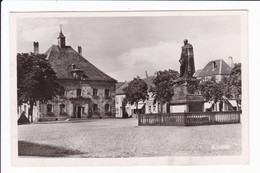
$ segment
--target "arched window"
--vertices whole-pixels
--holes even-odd
[[[51,104],[47,104],[47,113],[52,113],[52,105]]]

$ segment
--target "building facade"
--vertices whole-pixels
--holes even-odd
[[[124,117],[123,113],[125,109],[126,112],[128,117],[135,117],[137,113],[146,114],[154,114],[159,113],[161,108],[159,103],[158,102],[154,102],[154,97],[152,92],[149,92],[149,89],[152,85],[153,87],[153,79],[156,77],[154,76],[150,76],[143,79],[146,83],[148,87],[148,98],[144,101],[139,101],[137,105],[132,105],[128,103],[124,106],[123,103],[125,96],[123,89],[128,86],[129,82],[127,81],[122,83],[118,83],[116,89],[116,117],[123,118],[121,117]],[[163,112],[166,113],[167,111],[167,104],[166,104],[162,106]],[[137,110],[136,111],[136,106],[137,106]]]
[[[212,61],[210,61],[202,70],[198,70],[195,74],[194,76],[201,80],[202,82],[205,81],[212,80],[210,79],[215,78],[216,82],[219,82],[229,77],[231,70],[232,69],[234,65],[233,62],[232,57],[229,57],[229,58],[231,62],[229,66],[224,60],[221,59]],[[224,97],[223,96],[222,100],[214,104],[214,102],[213,101],[205,102],[204,105],[204,111],[233,111],[237,109],[237,104],[235,100],[233,99],[228,99]]]
[[[33,116],[35,121],[53,119],[83,118],[96,117],[111,117],[115,116],[115,86],[117,81],[106,74],[97,68],[82,56],[82,47],[78,46],[78,51],[76,51],[70,46],[66,45],[66,39],[61,30],[58,37],[58,45],[53,45],[44,53],[55,72],[58,79],[58,83],[62,86],[63,91],[62,95],[52,100],[50,100],[46,103],[37,102],[35,106]],[[39,47],[38,41],[36,45],[34,42],[34,53],[38,53]]]

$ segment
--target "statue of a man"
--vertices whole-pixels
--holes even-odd
[[[192,77],[195,72],[194,57],[192,44],[191,46],[190,42],[189,44],[187,39],[184,39],[184,46],[182,46],[182,48],[181,57],[179,61],[180,63],[180,77]]]

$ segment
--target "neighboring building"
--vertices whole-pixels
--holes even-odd
[[[233,111],[237,110],[237,104],[236,100],[232,99],[228,99],[224,97],[223,98],[220,102],[219,100],[215,105],[213,101],[209,101],[204,103],[204,111],[206,112],[223,111]],[[241,110],[241,104],[238,105],[238,110]]]
[[[231,69],[231,67],[223,60],[222,59],[218,60],[210,61],[202,70],[198,70],[195,74],[194,76],[203,81],[209,80],[214,77],[216,80],[216,82],[219,82],[225,78],[227,78],[229,76]]]
[[[149,92],[150,87],[154,86],[153,85],[153,78],[154,80],[155,76],[150,76],[143,79],[146,83],[148,86],[148,99],[143,102],[144,101],[139,101],[137,106],[138,108],[138,112],[142,114],[150,114],[150,113],[154,114],[159,112],[160,110],[160,106],[158,102],[154,103],[154,99],[153,94],[152,92]],[[130,117],[134,116],[137,114],[136,109],[136,105],[125,104],[127,105],[123,108],[123,99],[125,98],[125,95],[123,89],[128,86],[129,82],[129,81],[122,83],[121,85],[121,83],[117,85],[116,92],[116,117],[124,117],[123,114],[123,109],[127,112],[129,118]],[[166,105],[163,105],[163,111],[166,112]]]
[[[143,113],[147,114],[152,113],[152,114],[154,113],[158,113],[159,111],[159,106],[158,102],[154,103],[154,99],[153,94],[152,92],[149,92],[149,89],[154,86],[153,81],[155,77],[156,76],[151,76],[144,79],[144,80],[148,86],[148,99],[144,102],[145,108],[145,112]]]
[[[66,45],[66,39],[61,30],[58,37],[58,45],[52,45],[45,53],[49,61],[57,76],[59,84],[63,87],[64,91],[63,95],[44,104],[37,103],[37,107],[34,112],[34,120],[53,118],[57,119],[76,118],[84,118],[96,116],[115,116],[115,86],[117,81],[106,74],[97,68],[82,56],[82,48],[78,46],[78,52],[71,47]],[[34,49],[38,54],[38,44],[34,44]],[[28,107],[23,107],[27,112]]]
[[[132,113],[129,107],[129,105],[128,105],[127,109],[125,105],[125,108],[123,108],[123,101],[125,97],[125,95],[123,89],[128,86],[128,83],[130,82],[118,82],[116,85],[116,92],[115,101],[116,113],[116,117],[123,117],[127,118],[128,116],[132,115]],[[128,113],[124,115],[123,114],[123,110],[126,109],[124,110]]]
[[[216,82],[219,82],[225,78],[228,78],[230,74],[231,70],[231,69],[234,65],[233,66],[233,61],[232,57],[229,57],[231,64],[230,62],[231,68],[223,59],[211,61],[201,70],[197,70],[195,74],[193,75],[202,81],[205,81],[210,80],[214,77],[216,80]],[[223,97],[222,101],[219,101],[215,104],[213,104],[213,101],[205,102],[204,105],[204,111],[229,111],[236,110],[237,104],[235,100],[233,99],[228,99],[224,97]]]
[[[194,74],[193,76],[196,77],[199,75],[202,70],[203,69],[198,69]]]

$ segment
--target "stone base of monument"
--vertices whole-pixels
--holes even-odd
[[[174,95],[171,99],[170,104],[170,111],[171,113],[182,112],[202,112],[204,109],[204,99],[200,92],[201,91],[196,91],[195,86],[197,82],[198,84],[200,80],[193,77],[189,77],[191,78],[180,78],[174,81],[175,85],[174,86]]]

